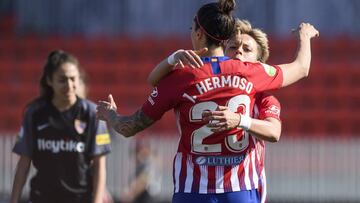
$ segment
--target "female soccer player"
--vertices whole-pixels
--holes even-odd
[[[91,202],[101,203],[105,192],[106,168],[105,155],[110,152],[110,138],[105,123],[96,119],[95,103],[77,97],[80,79],[80,72],[78,60],[68,53],[61,51],[53,51],[49,55],[40,80],[40,96],[34,100],[27,106],[18,140],[14,147],[13,151],[20,156],[17,167],[11,197],[11,203],[18,203],[23,187],[28,175],[31,162],[36,170],[36,174],[31,180],[30,202],[35,203]]]
[[[258,189],[261,190],[261,202],[265,202],[266,196],[266,180],[264,167],[264,159],[265,145],[264,141],[277,142],[280,138],[281,132],[280,111],[281,109],[279,101],[273,96],[260,93],[256,95],[256,101],[254,111],[254,118],[259,118],[262,120],[252,119],[252,124],[248,131],[253,137],[251,136],[253,144],[248,150],[255,149],[254,157],[252,160],[256,169],[253,177],[246,177],[253,182],[259,182]],[[269,51],[268,40],[266,34],[260,30],[252,27],[248,21],[236,19],[236,29],[234,34],[226,44],[225,54],[232,58],[237,58],[243,61],[255,62],[258,61],[265,63],[269,56]],[[208,124],[213,127],[213,132],[219,132],[237,127],[239,123],[239,116],[224,106],[219,106],[218,111],[207,111],[203,113],[203,119],[211,122],[216,121],[216,124]],[[201,54],[204,50],[191,52],[191,50],[179,50],[174,57],[177,62],[195,67],[199,66],[198,61],[201,62],[198,57],[193,57],[194,53]],[[164,77],[164,75],[175,67],[168,64],[165,66],[157,66],[148,77],[149,83],[154,86],[158,83],[157,79]],[[299,37],[305,33],[313,32],[315,29],[309,24],[302,23],[299,27]],[[222,122],[222,126],[221,124],[217,122]]]
[[[247,132],[242,130],[251,127],[251,116],[256,93],[288,85],[304,77],[308,74],[310,62],[310,36],[301,43],[297,59],[292,63],[274,67],[265,64],[244,62],[237,60],[231,60],[224,56],[224,51],[222,45],[223,41],[228,40],[235,30],[235,20],[230,13],[234,8],[236,2],[232,1],[220,0],[219,3],[213,3],[207,4],[200,8],[195,17],[192,28],[191,37],[194,49],[199,50],[207,46],[208,50],[204,53],[204,66],[200,69],[195,69],[188,67],[174,70],[161,80],[141,109],[131,116],[124,116],[117,114],[115,103],[110,95],[107,101],[100,101],[97,110],[97,114],[99,118],[107,121],[117,131],[126,137],[132,136],[151,125],[167,111],[174,108],[181,136],[178,151],[174,160],[174,181],[175,187],[174,191],[173,202],[259,202],[257,190],[249,188],[249,184],[242,184],[241,180],[246,175],[247,171],[242,169],[245,163],[249,162],[246,149],[250,143],[248,137]],[[240,120],[238,128],[231,130],[213,133],[212,128],[208,127],[208,122],[202,120],[202,115],[205,110],[215,111],[220,106],[227,106],[233,111],[242,110],[246,114],[239,116]],[[174,62],[171,55],[169,62]]]

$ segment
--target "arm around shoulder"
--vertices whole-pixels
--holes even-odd
[[[117,113],[117,107],[115,102],[111,94],[108,97],[108,101],[99,101],[98,105],[96,109],[97,110],[96,114],[98,119],[106,121],[109,125],[111,127],[116,131],[125,137],[130,137],[152,125],[154,121],[143,113],[142,109],[140,109],[130,116],[121,115]]]
[[[130,137],[145,129],[153,124],[154,122],[152,119],[145,115],[141,108],[137,111],[132,115],[130,116],[124,116],[120,115],[115,112],[112,112],[108,122],[113,128],[116,131],[125,137]]]
[[[251,125],[251,126],[248,131],[258,138],[269,142],[277,142],[280,140],[281,132],[281,122],[275,118],[269,117],[263,120],[253,119],[252,118]]]
[[[282,87],[284,87],[294,83],[299,80],[303,78],[308,76],[310,68],[311,58],[311,39],[315,37],[319,36],[319,31],[314,28],[311,24],[307,23],[301,23],[298,29],[298,49],[295,60],[292,62],[287,64],[283,64],[279,65],[282,70],[283,74],[283,82]]]

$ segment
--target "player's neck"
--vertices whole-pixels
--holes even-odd
[[[207,52],[206,52],[201,56],[206,57],[215,57],[213,56],[219,57],[224,56],[224,51],[222,47],[210,47]]]
[[[52,99],[52,103],[60,112],[65,111],[73,106],[76,102],[77,98],[76,97],[73,97],[69,98],[54,98]]]

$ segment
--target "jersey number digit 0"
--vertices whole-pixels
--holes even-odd
[[[207,137],[213,134],[210,128],[205,125],[200,128],[192,132],[192,151],[195,153],[221,153],[222,151],[221,147],[221,143],[211,144],[203,144],[203,140]],[[245,131],[241,131],[240,134],[243,134],[242,139],[238,141],[237,137],[241,135],[234,134],[236,135],[230,135],[225,138],[225,144],[228,149],[233,152],[240,152],[247,148],[249,141],[249,134]],[[215,111],[219,105],[217,103],[210,101],[206,102],[202,102],[195,105],[191,108],[190,113],[190,122],[197,122],[202,121],[202,114],[204,110]],[[248,95],[240,95],[233,97],[228,101],[227,105],[232,112],[238,112],[238,108],[240,107],[244,108],[245,115],[249,116],[250,110],[250,99]]]

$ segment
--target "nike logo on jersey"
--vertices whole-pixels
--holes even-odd
[[[46,128],[50,125],[50,123],[47,123],[37,126],[37,130],[40,131]]]
[[[269,107],[268,108],[265,112],[266,113],[274,114],[275,115],[279,116],[280,115],[280,111],[279,107],[276,106],[276,105],[272,105]]]
[[[196,103],[195,99],[198,97],[194,96],[190,96],[189,94],[185,93],[183,94],[183,98],[185,98],[191,101],[192,103]]]
[[[220,88],[230,87],[234,88],[238,88],[241,90],[245,91],[249,94],[250,94],[253,88],[253,83],[249,81],[245,78],[235,75],[223,75],[221,76],[214,76],[210,78],[207,78],[197,83],[196,85],[197,91],[198,89],[199,94],[203,94],[209,91],[214,90]]]

